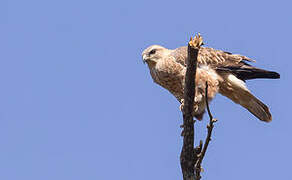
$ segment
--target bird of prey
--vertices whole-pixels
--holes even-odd
[[[198,63],[195,81],[196,85],[196,94],[194,101],[193,116],[200,120],[202,120],[206,105],[205,97],[205,91],[206,81],[208,84],[208,101],[211,101],[218,92],[230,99],[234,102],[241,105],[259,119],[266,122],[270,122],[272,118],[269,108],[249,91],[245,83],[246,80],[261,78],[277,79],[281,76],[276,72],[260,69],[252,66],[247,62],[253,62],[253,60],[248,57],[206,47],[200,47],[198,54],[197,63]],[[165,48],[159,45],[152,45],[144,50],[142,54],[143,62],[147,64],[154,82],[166,89],[175,96],[180,103],[183,103],[184,82],[185,78],[187,54],[187,47],[180,47],[173,50]]]

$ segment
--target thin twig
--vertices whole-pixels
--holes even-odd
[[[208,84],[206,81],[206,87],[205,91],[206,95],[205,95],[207,110],[210,120],[208,125],[207,126],[208,131],[207,135],[203,148],[201,152],[198,156],[198,158],[196,164],[195,163],[196,179],[198,180],[202,177],[200,176],[201,170],[201,164],[207,150],[209,143],[211,140],[212,131],[214,126],[214,124],[217,120],[213,118],[213,117],[210,110],[208,100]]]

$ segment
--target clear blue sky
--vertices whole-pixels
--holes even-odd
[[[172,49],[186,44],[190,36],[197,32],[201,32],[207,46],[245,55],[256,60],[255,66],[280,72],[281,80],[256,80],[248,82],[248,86],[255,95],[268,104],[273,115],[273,121],[268,124],[261,122],[244,109],[219,94],[212,103],[211,108],[214,116],[219,119],[214,130],[214,135],[203,164],[203,179],[291,179],[291,154],[292,150],[291,137],[291,47],[292,17],[290,1],[255,1],[251,0],[239,1],[228,0],[212,1],[107,1],[85,0],[81,1],[63,0],[40,1],[36,0],[1,0],[0,5],[0,144],[0,179],[7,180],[105,180],[112,179],[123,180],[182,179],[179,158],[182,142],[180,125],[182,120],[178,102],[164,89],[153,83],[146,65],[142,64],[141,51],[151,44],[160,44]],[[196,124],[197,140],[205,137],[207,118]]]

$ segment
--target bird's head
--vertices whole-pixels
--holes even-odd
[[[157,45],[152,45],[145,49],[142,53],[142,57],[144,64],[145,62],[150,66],[155,66],[156,63],[166,55],[167,55],[169,50],[161,46]]]

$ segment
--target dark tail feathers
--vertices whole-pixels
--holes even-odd
[[[245,81],[246,80],[261,78],[274,79],[278,79],[280,78],[280,74],[276,72],[272,71],[269,71],[261,69],[259,69],[254,67],[248,66],[246,67],[226,67],[222,68],[222,67],[217,69],[217,70],[222,71],[228,71],[235,75],[238,78]]]
[[[269,71],[261,69],[255,68],[251,68],[253,69],[242,69],[235,75],[239,76],[237,77],[243,80],[247,80],[261,78],[275,79],[279,79],[280,78],[280,74],[276,72],[272,71]]]

